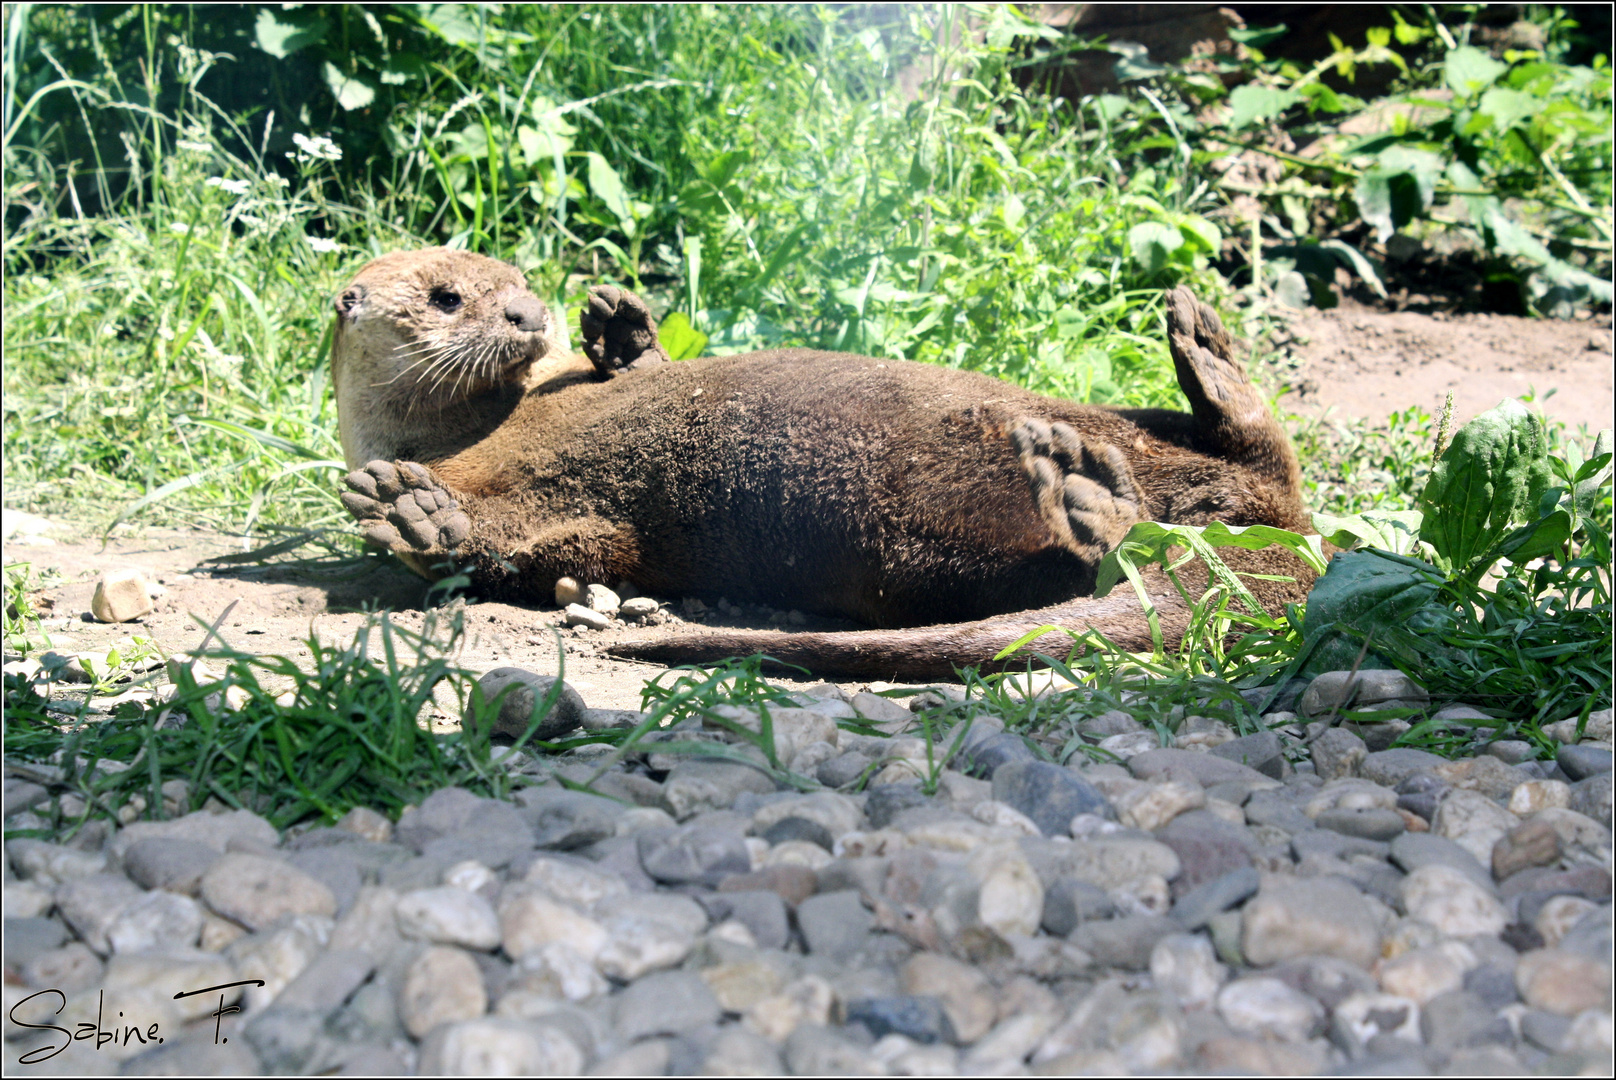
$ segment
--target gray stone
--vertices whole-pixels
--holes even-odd
[[[1173,880],[1173,891],[1179,894],[1248,866],[1258,846],[1246,829],[1204,810],[1194,810],[1179,815],[1157,832],[1157,839],[1172,849],[1181,861],[1181,872]]]
[[[437,861],[446,866],[470,860],[497,870],[514,863],[534,848],[534,838],[518,815],[512,814],[508,819],[503,815],[491,815],[493,819],[486,827],[469,826],[447,835],[436,837],[425,844],[422,850],[423,857]]]
[[[760,769],[744,762],[714,757],[684,757],[672,768],[663,782],[663,806],[676,820],[684,821],[704,811],[728,809],[744,791],[767,795],[777,790],[774,780]]]
[[[262,1076],[266,1070],[245,1039],[236,1039],[226,1042],[215,1039],[210,1029],[205,1036],[190,1036],[181,1041],[168,1041],[123,1062],[118,1073],[125,1076]]]
[[[1040,760],[1020,735],[1002,731],[965,746],[955,760],[954,765],[967,775],[987,779],[991,778],[999,767],[1014,762],[1032,762]]]
[[[290,1008],[276,1004],[250,1018],[243,1032],[267,1074],[295,1075],[326,1072],[330,1060],[336,1057],[334,1044],[325,1034],[322,1015],[310,1010]]]
[[[993,772],[993,797],[1024,814],[1034,822],[1045,836],[1070,835],[1070,822],[1078,814],[1097,814],[1108,817],[1112,815],[1110,805],[1099,791],[1074,771],[1045,761],[1008,762]]]
[[[159,889],[191,896],[197,895],[202,875],[223,853],[209,845],[190,840],[154,838],[133,843],[124,851],[122,861],[125,872],[134,881],[146,889]]]
[[[1232,781],[1253,781],[1259,786],[1272,786],[1273,779],[1246,765],[1207,753],[1174,748],[1160,748],[1139,753],[1128,759],[1127,768],[1138,779],[1155,781],[1193,779],[1204,787]]]
[[[1058,880],[1045,890],[1041,924],[1042,928],[1051,935],[1066,937],[1083,921],[1109,918],[1114,912],[1114,905],[1105,890],[1097,885],[1074,878],[1066,877]]]
[[[785,1042],[783,1055],[788,1072],[793,1075],[817,1076],[881,1075],[886,1070],[869,1052],[838,1030],[825,1027],[816,1023],[802,1023],[795,1028]]]
[[[1570,808],[1610,828],[1613,821],[1613,778],[1611,772],[1604,772],[1571,784]]]
[[[1345,777],[1357,776],[1368,752],[1365,742],[1355,734],[1335,726],[1325,731],[1313,742],[1310,755],[1317,775],[1325,781]]]
[[[546,788],[530,788],[517,793],[516,800],[538,846],[563,850],[581,848],[616,835],[616,824],[628,808],[616,801],[584,792]]]
[[[922,995],[899,995],[865,999],[849,1003],[846,1010],[846,1024],[861,1024],[877,1039],[890,1034],[900,1035],[922,1044],[953,1041],[954,1037],[950,1022],[941,1002],[937,997]]]
[[[337,948],[324,952],[287,985],[276,998],[275,1005],[314,1011],[321,1014],[328,1014],[340,1008],[371,975],[376,966],[374,959],[362,950]]]
[[[1316,827],[1350,836],[1379,841],[1388,841],[1407,830],[1402,816],[1395,811],[1381,807],[1350,809],[1337,807],[1323,811],[1314,820]]]
[[[760,1035],[742,1028],[729,1028],[720,1031],[699,1067],[702,1076],[771,1076],[782,1074],[783,1065],[779,1052],[773,1044]]]
[[[1243,806],[1247,824],[1274,827],[1294,835],[1316,828],[1314,821],[1308,818],[1294,796],[1287,790],[1254,791]]]
[[[309,849],[292,853],[289,860],[293,866],[320,881],[330,889],[336,901],[336,913],[339,918],[352,904],[362,884],[358,859],[350,850],[362,845],[348,844],[339,846]]]
[[[1611,773],[1613,768],[1613,756],[1610,750],[1588,745],[1567,745],[1561,745],[1556,755],[1556,762],[1572,781],[1579,781],[1595,775]]]
[[[213,910],[253,930],[264,929],[285,916],[303,914],[332,917],[336,909],[335,899],[330,889],[321,882],[284,862],[275,859],[231,852],[212,865],[202,879],[200,891],[202,897]]]
[[[882,784],[870,790],[864,804],[864,814],[872,829],[882,829],[890,825],[897,816],[908,810],[932,805],[932,800],[920,790],[918,784]]]
[[[863,946],[874,923],[874,916],[862,903],[859,892],[852,890],[821,893],[804,900],[797,908],[797,922],[810,953],[837,961],[847,960]]]
[[[740,891],[725,891],[701,898],[714,923],[732,919],[746,925],[760,949],[783,949],[789,940],[788,913],[784,899],[776,892],[764,889]]]
[[[1215,915],[1239,905],[1257,893],[1260,886],[1260,875],[1254,867],[1247,865],[1201,883],[1183,894],[1174,903],[1171,914],[1184,930],[1194,930],[1206,925]]]
[[[834,838],[828,828],[818,822],[795,816],[779,819],[760,835],[772,847],[790,841],[804,841],[818,845],[828,851],[833,848]]]
[[[1508,1021],[1496,1015],[1497,1006],[1491,1006],[1475,992],[1465,989],[1458,989],[1441,994],[1424,1003],[1421,1014],[1421,1031],[1427,1045],[1440,1052],[1449,1053],[1462,1047],[1494,1043],[1508,1044],[1514,1040]]]
[[[651,878],[667,884],[693,884],[715,887],[728,875],[748,872],[752,867],[742,832],[698,824],[671,830],[646,830],[636,836],[640,864]]]
[[[1464,990],[1478,997],[1489,1010],[1495,1011],[1519,1000],[1515,982],[1513,964],[1484,963],[1466,973],[1463,984]]]
[[[587,1052],[558,1020],[561,1014],[549,1014],[537,1022],[505,1017],[479,1017],[446,1023],[431,1031],[422,1041],[418,1071],[420,1075],[466,1076],[473,1075],[506,1076],[575,1076],[581,1074],[588,1059]]]
[[[1251,963],[1261,966],[1309,954],[1321,954],[1339,957],[1366,969],[1379,957],[1380,929],[1372,913],[1364,906],[1360,894],[1349,883],[1337,878],[1289,879],[1275,876],[1265,881],[1257,896],[1246,904],[1243,913],[1242,951]]]
[[[1359,768],[1359,776],[1383,786],[1396,788],[1401,782],[1414,773],[1423,771],[1428,772],[1446,763],[1446,759],[1434,754],[1413,748],[1403,747],[1376,751],[1367,755]]]
[[[428,841],[459,831],[464,827],[478,825],[484,813],[494,803],[459,787],[448,787],[436,791],[426,797],[419,806],[406,808],[395,827],[394,840],[420,853]]]
[[[192,898],[155,889],[124,907],[106,929],[106,939],[114,952],[176,952],[188,949],[196,944],[203,928],[204,914],[200,905]]]
[[[815,775],[819,782],[828,787],[839,788],[852,783],[859,779],[872,764],[872,759],[860,752],[848,751],[821,763],[817,768]]]
[[[902,705],[892,699],[868,692],[861,692],[853,696],[850,703],[858,715],[875,724],[884,727],[890,725],[892,729],[889,733],[895,733],[905,728],[914,721],[913,715]]]
[[[1281,779],[1286,772],[1282,746],[1278,734],[1272,731],[1263,731],[1233,739],[1212,748],[1209,753],[1214,756],[1247,765],[1274,779]]]
[[[493,727],[493,734],[517,739],[525,735],[533,721],[535,711],[542,705],[556,683],[556,678],[534,673],[518,667],[498,667],[484,674],[477,682],[484,701],[491,702],[504,693]],[[551,708],[540,719],[531,739],[552,740],[583,725],[586,711],[584,700],[573,688],[563,682]],[[474,718],[468,713],[465,719],[469,722]]]
[[[1487,745],[1484,752],[1510,765],[1518,765],[1533,761],[1537,756],[1537,749],[1535,745],[1523,740],[1500,740]]]
[[[4,923],[4,961],[7,968],[19,971],[36,957],[61,946],[66,938],[67,928],[57,920],[36,916],[20,918],[5,918]]]
[[[678,1035],[717,1021],[723,1016],[721,1006],[705,982],[693,971],[656,971],[631,983],[616,999],[616,1026],[619,1039],[625,1043],[656,1035]]]
[[[1377,704],[1396,700],[1425,701],[1430,697],[1425,690],[1402,672],[1392,669],[1361,669],[1355,673],[1348,671],[1326,672],[1314,678],[1298,701],[1298,711],[1309,718],[1344,708],[1364,709]]]
[[[1558,1052],[1571,1026],[1570,1018],[1539,1009],[1529,1009],[1520,1016],[1520,1029],[1523,1037],[1537,1046],[1552,1053]]]
[[[44,802],[48,797],[49,791],[41,785],[7,776],[4,780],[3,807],[3,817],[8,818],[15,814]]]
[[[1134,970],[1148,969],[1152,952],[1159,941],[1171,935],[1182,932],[1182,926],[1175,920],[1160,915],[1133,915],[1080,924],[1070,935],[1069,940],[1089,954],[1100,964]]]
[[[75,878],[56,887],[54,898],[58,913],[88,946],[104,957],[112,948],[106,933],[124,909],[144,898],[145,894],[123,875],[97,874],[87,877]]]

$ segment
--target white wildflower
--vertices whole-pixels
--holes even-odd
[[[228,179],[221,177],[210,177],[205,182],[206,186],[220,188],[230,194],[238,196],[244,195],[250,190],[251,182],[245,179]]]
[[[343,245],[336,240],[319,237],[306,237],[308,244],[315,251],[321,253],[335,252],[341,249]]]
[[[295,133],[292,137],[294,143],[307,159],[341,160],[342,151],[332,140],[324,136],[308,137],[300,133]],[[297,158],[298,154],[288,155]]]
[[[180,235],[188,235],[191,231],[191,225],[181,222],[171,222],[168,227],[170,232]]]
[[[198,141],[182,139],[175,142],[178,149],[202,154],[211,153],[212,147],[209,143]]]
[[[254,228],[261,228],[265,226],[266,222],[261,218],[251,214],[243,213],[238,215],[236,219],[244,224]]]

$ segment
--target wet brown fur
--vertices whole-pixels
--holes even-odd
[[[1105,408],[1045,397],[981,375],[928,365],[794,349],[658,364],[601,382],[587,361],[568,352],[555,324],[517,350],[494,313],[520,287],[517,272],[493,261],[435,249],[386,257],[361,270],[359,312],[339,315],[333,363],[350,467],[378,458],[424,463],[472,519],[471,538],[455,552],[487,595],[545,601],[559,575],[611,583],[625,578],[650,595],[719,597],[842,616],[887,630],[843,633],[723,633],[614,647],[614,654],[674,662],[762,651],[825,672],[911,678],[947,677],[955,665],[984,662],[1020,633],[1044,623],[1097,628],[1130,649],[1149,646],[1145,620],[1131,588],[1094,599],[1095,561],[1073,554],[1042,517],[1006,430],[1023,416],[1071,424],[1083,437],[1120,448],[1138,485],[1141,519],[1187,523],[1268,524],[1307,532],[1295,454],[1236,364],[1227,374],[1185,360],[1178,366],[1195,414]],[[394,390],[399,340],[439,326],[416,309],[440,278],[488,301],[467,312],[457,331],[463,343],[484,330],[515,356],[497,376],[411,397]],[[1313,575],[1288,554],[1235,551],[1228,560],[1242,571],[1294,574],[1296,583],[1250,582],[1269,611],[1303,597]],[[1182,635],[1187,613],[1165,577],[1150,577],[1169,641]],[[1214,318],[1208,331],[1173,346],[1230,354]]]

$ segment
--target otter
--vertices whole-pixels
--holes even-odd
[[[1041,625],[1098,630],[1124,649],[1149,648],[1149,625],[1131,589],[1093,598],[1098,564],[1136,522],[1261,524],[1307,532],[1297,457],[1235,356],[1233,342],[1214,312],[1181,288],[1167,295],[1170,352],[1191,411],[1109,408],[1043,396],[984,375],[937,366],[793,348],[670,363],[644,301],[613,286],[595,286],[580,317],[583,353],[572,352],[562,325],[513,266],[479,255],[437,248],[388,254],[367,264],[335,299],[332,369],[348,475],[343,500],[366,536],[428,576],[449,560],[469,569],[482,595],[524,601],[547,599],[558,577],[608,583],[626,580],[650,595],[716,597],[839,616],[879,629],[836,633],[740,632],[617,644],[606,651],[619,657],[687,663],[758,651],[827,674],[896,678],[950,678],[956,666],[988,664],[1007,643]],[[1248,583],[1271,614],[1304,597],[1314,576],[1300,560],[1277,550],[1224,549],[1237,572],[1289,577]],[[1189,614],[1173,583],[1157,572],[1146,577],[1169,641],[1182,636]]]

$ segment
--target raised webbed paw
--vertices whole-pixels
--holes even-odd
[[[1035,418],[1024,418],[1011,425],[1008,434],[1025,470],[1032,494],[1050,528],[1084,558],[1096,562],[1118,545],[1132,526],[1141,519],[1141,498],[1126,458],[1114,444],[1086,438],[1068,423],[1050,424]]]
[[[635,370],[670,360],[658,340],[656,323],[646,303],[637,295],[612,285],[603,284],[591,287],[587,305],[579,314],[584,353],[603,377],[611,377],[628,370]]]
[[[362,533],[370,542],[402,554],[443,554],[462,544],[470,534],[471,521],[448,490],[422,464],[375,460],[345,476],[346,491],[340,496],[345,506],[360,524]]]

